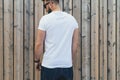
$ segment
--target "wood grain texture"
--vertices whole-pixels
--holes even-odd
[[[13,80],[13,46],[14,48],[13,41],[13,0],[4,0],[4,80]]]
[[[64,0],[60,0],[59,3],[60,7],[63,12],[64,9]]]
[[[29,53],[30,47],[30,1],[28,0],[24,0],[24,78],[25,80],[29,80],[30,78],[30,69],[29,71],[30,67],[29,63],[30,64],[29,62],[30,58],[29,55],[30,57],[30,51]]]
[[[82,67],[81,60],[82,62],[81,53],[82,55],[81,50],[81,17],[80,12],[81,14],[81,7],[80,9],[81,5],[81,0],[76,1],[78,0],[74,1],[73,2],[73,15],[77,21],[78,22],[79,32],[79,45],[76,56],[75,55],[74,65],[73,63],[74,67],[74,80],[81,80],[82,75],[81,77],[82,73],[81,71]]]
[[[4,48],[3,44],[4,40],[3,42],[3,32],[4,34],[3,28],[4,30],[3,25],[3,0],[0,0],[0,80],[3,80],[3,46]]]
[[[99,0],[94,0],[96,1],[92,0],[91,1],[91,80],[98,80],[99,78]]]
[[[24,56],[23,51],[23,0],[15,0],[14,3],[14,80],[23,80],[23,54]]]
[[[104,1],[102,0],[100,0],[100,14],[99,19],[100,17],[100,23],[99,27],[100,31],[99,30],[100,37],[99,35],[100,39],[99,42],[100,40],[99,44],[100,42],[99,46],[100,45],[99,55],[100,53],[100,60],[99,58],[100,62],[100,67],[99,72],[100,70],[100,77],[99,75],[100,80],[103,80],[104,78],[104,26],[103,22],[104,24],[104,19],[103,15],[105,14],[103,14],[104,10],[103,12],[104,5]]]
[[[117,0],[117,29],[116,33],[117,31],[117,37],[116,35],[117,39],[117,80],[120,80],[120,0]]]
[[[109,0],[108,3],[108,80],[116,80],[116,0]]]
[[[72,9],[73,11],[72,7],[73,3],[72,5],[72,0],[64,0],[64,11],[72,15]]]
[[[102,0],[104,1],[103,4],[104,8],[103,9],[103,16],[104,16],[103,20],[103,24],[104,32],[103,30],[104,38],[104,46],[103,44],[104,52],[104,80],[108,80],[108,48],[107,44],[108,40],[108,26],[107,28],[108,24],[108,15],[107,17],[108,11],[108,7],[107,0]]]
[[[77,21],[79,25],[79,32],[80,30],[79,39],[79,48],[76,57],[74,65],[74,80],[120,80],[120,0],[60,0],[59,4],[62,10],[74,16]],[[34,49],[37,31],[38,29],[40,19],[41,20],[42,16],[46,15],[47,13],[43,7],[43,3],[42,0],[0,0],[0,80],[40,80],[40,71],[36,71],[35,66],[33,61],[34,59]],[[42,61],[42,56],[41,59]]]
[[[90,4],[90,0],[82,0],[82,57],[81,55],[82,59],[82,80],[90,80],[90,26],[91,28],[90,23],[90,9],[91,11]]]
[[[39,24],[39,22],[43,15],[43,11],[44,12],[45,15],[45,12],[44,11],[46,10],[43,10],[43,2],[40,0],[35,0],[35,42],[36,40],[37,32]],[[35,73],[35,80],[39,80],[40,78],[40,72],[35,69],[37,68],[34,69]],[[42,61],[42,58],[41,59]]]
[[[104,78],[104,64],[103,66],[104,62],[104,50],[103,52],[104,48],[103,49],[104,45],[103,47],[104,43],[104,34],[103,29],[104,31],[103,26],[103,8],[104,8],[103,4],[103,0],[100,0],[100,15],[99,19],[100,17],[100,22],[99,26],[100,30],[100,41],[99,39],[100,43],[99,46],[100,44],[100,78],[99,76],[100,80],[103,80]]]
[[[30,47],[29,51],[30,55],[29,54],[30,60],[29,61],[30,65],[29,63],[30,67],[30,80],[34,80],[34,76],[33,78],[34,74],[33,76],[34,72],[34,48],[33,50],[34,44],[33,40],[34,36],[34,28],[35,30],[34,25],[34,21],[35,23],[34,18],[34,6],[33,1],[35,0],[30,0],[30,43],[29,41],[30,45],[29,47]]]

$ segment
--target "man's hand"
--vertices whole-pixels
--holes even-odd
[[[41,69],[41,63],[35,63],[35,66],[36,70],[40,71]]]

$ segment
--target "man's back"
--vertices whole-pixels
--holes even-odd
[[[63,68],[72,67],[72,41],[73,33],[76,28],[78,28],[78,25],[75,19],[71,15],[64,12],[59,11],[55,11],[47,15],[43,16],[40,22],[38,29],[40,29],[46,31],[45,46],[45,52],[43,58],[42,66],[49,68],[54,68],[61,67]]]

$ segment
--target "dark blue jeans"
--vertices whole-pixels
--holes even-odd
[[[41,69],[41,80],[73,80],[73,68],[72,67],[68,68],[56,68],[52,69],[46,68],[42,66]]]

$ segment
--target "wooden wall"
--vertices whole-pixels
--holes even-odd
[[[74,16],[78,22],[79,24],[79,31],[80,29],[79,38],[79,42],[80,42],[74,65],[74,80],[120,80],[120,0],[60,0],[60,5],[62,10],[67,12]],[[0,80],[40,80],[40,72],[36,72],[33,61],[34,55],[34,48],[37,30],[38,24],[42,16],[46,14],[45,10],[43,8],[43,4],[41,0],[0,0]]]

